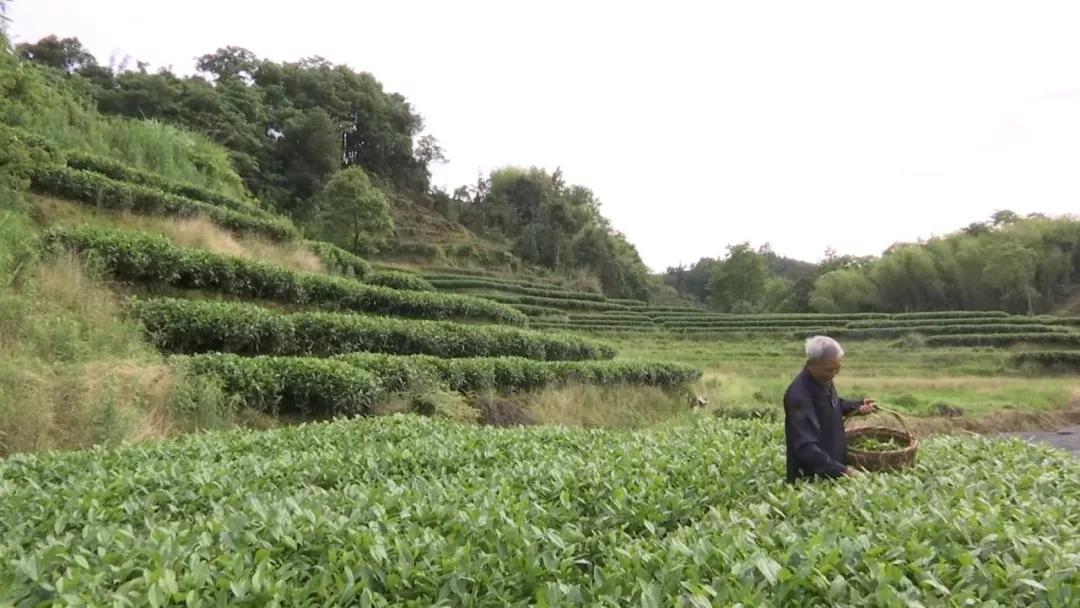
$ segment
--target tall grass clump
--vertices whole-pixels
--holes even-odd
[[[97,154],[167,178],[231,196],[243,198],[246,194],[243,182],[232,167],[226,150],[210,141],[207,137],[156,121],[103,116],[62,75],[50,69],[17,60],[8,52],[0,50],[0,123],[20,128],[48,139],[59,150]]]

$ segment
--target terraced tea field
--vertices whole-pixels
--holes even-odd
[[[117,313],[62,334],[69,317],[53,316],[18,339],[64,336],[108,342],[92,333],[119,323],[136,358],[125,369],[149,369],[179,384],[167,408],[143,412],[142,424],[198,431],[211,427],[278,427],[200,432],[123,446],[138,435],[107,436],[111,447],[34,453],[39,435],[10,451],[7,429],[0,471],[0,606],[80,605],[295,606],[785,606],[1080,605],[1080,462],[1059,451],[1015,441],[943,435],[925,437],[915,469],[815,485],[783,483],[783,429],[777,421],[781,391],[801,365],[801,338],[824,332],[846,341],[849,354],[841,391],[875,397],[923,422],[944,418],[991,422],[1006,412],[1055,416],[1080,399],[1075,374],[1080,332],[1077,318],[1013,316],[994,311],[833,315],[729,315],[615,299],[548,280],[431,271],[421,274],[382,270],[332,244],[306,240],[295,226],[257,203],[178,183],[91,155],[71,154],[63,163],[39,167],[31,178],[38,195],[64,198],[36,208],[42,264],[68,265],[80,281],[92,272],[117,293],[96,294]],[[602,412],[592,420],[617,420],[636,393],[679,412],[660,424],[631,431],[544,425],[499,429],[454,421],[477,418],[478,402],[528,410],[531,400],[585,394],[571,406],[579,412]],[[246,243],[308,255],[309,270],[234,253]],[[182,243],[168,222],[197,219],[211,238]],[[118,408],[108,406],[91,423],[121,430]],[[372,416],[395,399],[410,404],[410,415]],[[85,374],[96,369],[72,349],[65,363]],[[691,413],[687,397],[708,396],[709,408]],[[42,210],[76,206],[69,222]],[[193,416],[209,402],[220,410]]]

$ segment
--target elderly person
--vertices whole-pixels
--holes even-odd
[[[844,350],[836,340],[823,336],[813,336],[806,341],[806,363],[804,368],[789,386],[784,395],[786,448],[787,452],[787,481],[805,478],[830,478],[859,475],[858,471],[846,465],[846,439],[842,419],[847,416],[869,414],[877,408],[870,399],[848,400],[838,397],[833,381],[841,370]]]

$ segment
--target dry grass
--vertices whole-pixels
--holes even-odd
[[[69,225],[92,224],[142,230],[163,234],[178,245],[219,253],[263,261],[295,270],[315,272],[323,272],[324,268],[320,258],[300,242],[278,243],[258,238],[237,236],[202,217],[183,218],[156,217],[96,210],[74,203],[50,197],[36,195],[31,197],[33,215],[37,224],[44,226],[55,224]]]
[[[263,261],[290,269],[313,272],[323,272],[324,268],[320,258],[301,243],[277,243],[249,237],[238,237],[220,228],[204,218],[174,220],[164,219],[160,220],[159,230],[178,245],[202,249],[208,251]]]
[[[170,404],[174,388],[171,369],[167,365],[127,360],[101,360],[88,363],[60,364],[39,362],[35,367],[20,365],[21,361],[0,361],[0,455],[16,452],[74,448],[160,438],[175,434],[177,425],[171,413]]]
[[[635,428],[667,420],[690,410],[683,394],[665,391],[657,388],[632,386],[620,387],[603,387],[584,385],[570,385],[550,388],[523,395],[518,400],[521,405],[538,423],[572,426],[612,428]]]

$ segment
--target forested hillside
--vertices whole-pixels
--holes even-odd
[[[409,255],[432,264],[444,255],[503,267],[510,256],[541,271],[550,271],[600,288],[612,297],[647,298],[664,290],[661,282],[651,277],[633,245],[601,216],[599,202],[588,188],[566,184],[557,171],[510,168],[498,170],[472,187],[462,187],[453,196],[430,187],[430,167],[445,157],[435,137],[423,133],[423,120],[403,95],[386,92],[373,75],[315,57],[280,64],[260,58],[245,49],[229,47],[199,57],[193,76],[179,76],[167,69],[152,71],[141,62],[104,66],[75,39],[50,37],[17,47],[19,57],[38,66],[43,78],[62,82],[106,115],[156,119],[200,132],[229,150],[229,159],[250,192],[318,235],[361,254]],[[392,217],[399,223],[374,240],[335,231],[344,215],[365,214],[365,226],[374,224],[370,213],[327,198],[324,191],[334,175],[346,167],[361,167],[373,186],[398,203]],[[468,239],[417,241],[412,233],[418,208],[442,215],[454,225],[461,221],[484,241],[480,243]]]

